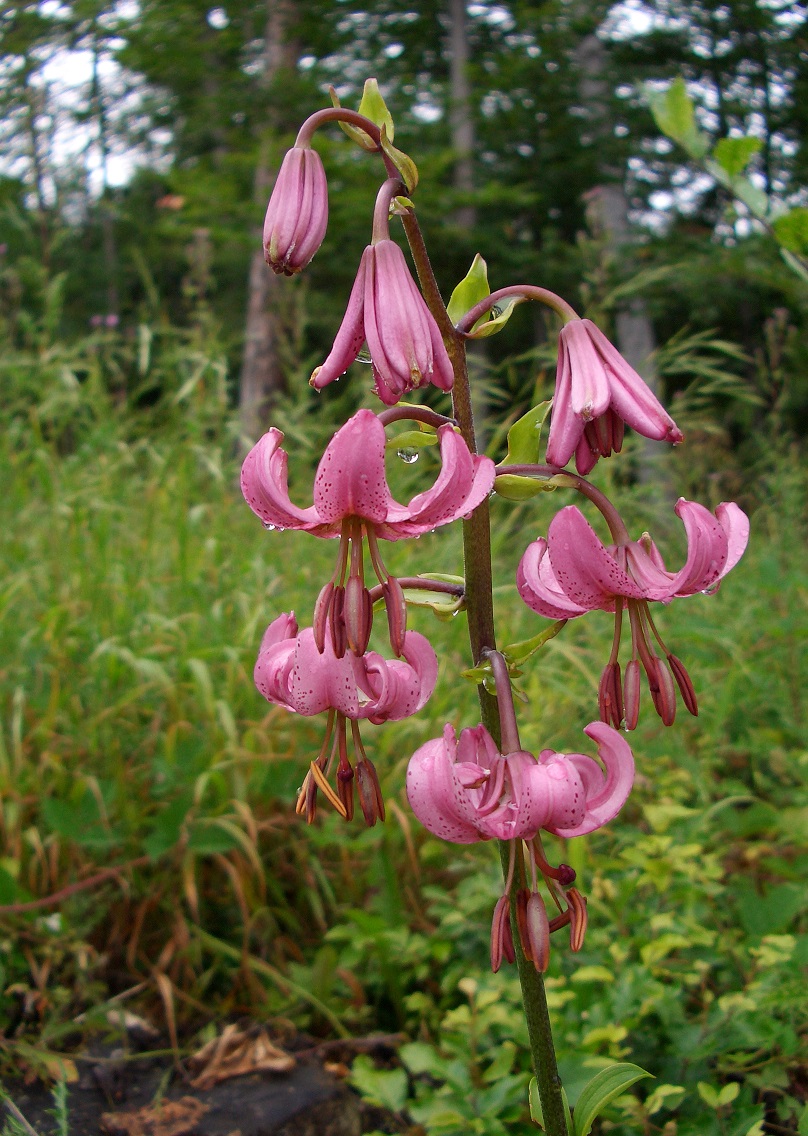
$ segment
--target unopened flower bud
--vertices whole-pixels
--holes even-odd
[[[268,205],[264,224],[263,237],[264,256],[270,267],[278,274],[292,275],[306,266],[319,248],[327,228],[328,208],[326,175],[319,154],[311,148],[296,146],[286,153]]]

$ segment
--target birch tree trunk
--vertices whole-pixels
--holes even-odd
[[[244,353],[239,389],[239,404],[241,431],[244,444],[251,443],[265,430],[267,412],[273,400],[284,388],[285,382],[277,345],[278,320],[274,312],[280,301],[281,283],[264,261],[260,227],[256,227],[254,245],[249,271]],[[294,11],[292,0],[267,0],[267,16],[265,35],[263,85],[268,88],[283,70],[295,68],[297,59],[297,47],[288,37]],[[257,217],[261,218],[276,174],[270,159],[273,137],[279,125],[270,117],[262,138],[254,181],[254,199]]]
[[[601,165],[602,184],[587,194],[587,213],[595,235],[602,235],[612,256],[622,264],[630,263],[633,239],[629,217],[629,203],[624,189],[625,171],[607,160]],[[653,357],[656,343],[652,324],[643,297],[635,296],[621,304],[615,311],[615,336],[620,353],[641,376],[655,394],[659,393],[659,380]],[[606,144],[611,132],[611,118],[608,108],[608,89],[604,78],[605,62],[605,48],[595,35],[585,36],[576,51],[577,60],[581,75],[580,90],[593,136]],[[660,449],[660,444],[645,439],[642,449],[638,472],[639,480],[644,482],[659,479],[652,459]]]

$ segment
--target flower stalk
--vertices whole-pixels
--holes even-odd
[[[520,940],[517,922],[517,896],[527,883],[521,843],[517,845],[515,871],[509,873],[513,843],[503,839],[499,845],[504,880],[510,881],[511,925],[515,958],[519,976],[534,1071],[537,1081],[547,1136],[568,1136],[563,1099],[543,978],[526,956]],[[496,651],[493,599],[493,572],[491,550],[490,515],[488,501],[484,499],[463,523],[464,567],[469,640],[474,665],[478,663],[486,651]],[[453,415],[472,454],[477,453],[464,334],[452,325],[439,291],[417,218],[411,211],[402,219],[425,300],[442,334],[454,375],[452,391]],[[482,722],[497,744],[502,745],[499,701],[480,683],[478,693]],[[484,312],[474,317],[469,327]]]

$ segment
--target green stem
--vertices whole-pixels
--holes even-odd
[[[542,977],[524,956],[515,921],[515,896],[526,882],[523,858],[520,847],[516,867],[516,875],[511,892],[511,918],[515,953],[521,987],[533,1066],[537,1081],[547,1136],[568,1136],[559,1077],[544,986]],[[488,502],[484,501],[463,524],[464,561],[469,641],[474,664],[479,663],[484,650],[496,650],[494,620],[490,520]],[[402,219],[425,300],[440,329],[453,367],[454,377],[452,396],[454,417],[471,452],[477,453],[464,338],[451,324],[437,285],[419,225],[414,213],[407,213]],[[501,745],[501,727],[497,699],[480,684],[478,690],[482,722],[497,743]],[[507,881],[510,841],[500,841],[500,850],[504,876]]]

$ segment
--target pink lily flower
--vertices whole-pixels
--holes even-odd
[[[564,838],[582,835],[601,827],[616,816],[629,796],[634,776],[633,754],[620,732],[599,721],[585,726],[585,733],[595,741],[605,770],[592,758],[583,754],[561,754],[544,749],[537,758],[523,750],[501,754],[484,726],[462,730],[458,740],[451,724],[445,727],[443,736],[420,747],[410,760],[407,773],[407,796],[414,813],[429,831],[443,839],[462,844],[493,838],[510,841],[510,862],[503,894],[494,908],[491,933],[491,966],[497,972],[504,958],[514,962],[513,940],[509,915],[518,841],[527,843],[532,887],[520,889],[515,896],[516,927],[525,956],[540,973],[548,967],[550,933],[569,924],[571,950],[581,950],[587,923],[585,898],[572,885],[576,872],[565,863],[553,868],[545,858],[540,833],[542,828]],[[539,871],[562,914],[550,920],[535,880]],[[512,700],[507,692],[506,720],[512,713]]]
[[[304,716],[312,716],[331,709],[352,720],[368,719],[375,724],[409,717],[422,709],[431,695],[437,679],[437,659],[429,641],[417,632],[405,632],[402,659],[387,660],[373,650],[359,658],[349,653],[340,658],[335,655],[330,636],[326,635],[323,652],[319,651],[311,628],[305,628],[299,634],[294,614],[283,614],[270,624],[262,639],[254,674],[257,689],[267,700]]]
[[[406,606],[401,589],[384,567],[377,539],[395,540],[421,535],[473,511],[491,491],[496,470],[490,458],[471,454],[463,438],[447,424],[437,430],[442,467],[433,487],[413,497],[406,507],[392,498],[385,474],[385,428],[372,411],[361,409],[336,433],[320,461],[315,478],[312,507],[300,508],[290,500],[287,484],[288,456],[280,447],[284,434],[273,428],[252,448],[243,465],[241,482],[245,500],[268,527],[301,529],[323,538],[341,538],[334,576],[322,591],[315,610],[314,629],[316,646],[322,653],[327,622],[338,658],[348,649],[360,657],[367,647],[372,627],[372,604],[364,580],[363,543],[367,540],[374,571],[383,587],[393,650],[401,654],[406,618]]]
[[[327,227],[328,215],[327,181],[322,161],[318,153],[310,147],[297,145],[285,154],[267,209],[263,232],[263,243],[265,260],[275,273],[290,276],[300,271],[309,263],[321,245]]]
[[[393,499],[386,479],[384,461],[386,440],[383,425],[372,411],[362,408],[335,434],[320,461],[315,478],[312,507],[300,508],[290,500],[287,485],[288,455],[280,448],[283,432],[273,428],[249,452],[243,464],[241,482],[243,494],[252,511],[266,524],[279,528],[301,529],[320,537],[339,537],[347,520],[355,519],[376,536],[390,541],[421,535],[473,511],[491,492],[495,475],[494,463],[487,457],[471,454],[463,438],[449,424],[439,428],[438,435],[442,469],[432,488],[413,497],[406,507]]]
[[[438,327],[411,275],[400,247],[388,237],[365,247],[343,321],[327,360],[312,373],[311,383],[318,390],[341,377],[354,361],[366,340],[371,359],[376,392],[385,405],[394,405],[407,393],[430,382],[442,390],[449,391],[453,384],[453,370]]]
[[[674,720],[676,706],[673,682],[677,684],[687,708],[694,716],[698,711],[695,693],[684,665],[665,648],[649,614],[648,601],[669,602],[673,599],[716,590],[721,579],[736,565],[746,548],[749,534],[749,519],[735,503],[721,503],[713,514],[699,504],[681,498],[674,509],[685,527],[689,546],[685,563],[678,572],[669,572],[651,537],[605,546],[576,506],[564,507],[550,522],[547,539],[540,538],[527,547],[517,570],[517,587],[524,602],[539,614],[555,620],[574,618],[594,608],[615,613],[615,636],[611,655],[601,680],[599,699],[601,718],[619,727],[625,713],[626,728],[635,728],[639,707],[639,670],[642,663],[657,712],[667,726]],[[623,609],[629,612],[632,638],[632,654],[622,686],[618,656]],[[654,648],[654,640],[664,649],[670,670],[663,665]]]
[[[600,456],[607,457],[622,448],[624,423],[645,437],[677,444],[683,440],[682,433],[644,381],[620,354],[596,325],[587,319],[574,319],[565,324],[560,333],[556,384],[546,458],[549,463],[563,468],[575,453],[577,471],[583,475],[591,471]]]
[[[593,758],[580,754],[561,754],[544,749],[537,759],[525,750],[502,755],[484,726],[463,730],[457,740],[453,726],[446,725],[443,736],[420,747],[410,760],[407,773],[407,797],[417,817],[428,830],[443,839],[460,844],[493,838],[504,840],[533,840],[542,828],[564,838],[582,835],[601,827],[616,816],[627,799],[633,782],[634,762],[630,747],[618,731],[601,722],[592,722],[583,731],[596,742],[606,773]]]
[[[318,647],[311,627],[299,632],[294,613],[281,615],[271,623],[264,634],[254,672],[256,687],[268,701],[308,717],[328,710],[326,733],[318,758],[312,761],[298,797],[297,812],[306,814],[310,823],[314,818],[318,788],[345,819],[352,819],[354,806],[353,784],[356,779],[362,810],[369,826],[384,818],[384,804],[376,770],[364,751],[357,722],[365,718],[376,724],[413,715],[424,706],[433,692],[437,677],[437,656],[426,638],[412,630],[403,635],[402,659],[387,660],[372,650],[359,657],[349,653],[338,658],[326,627],[322,648]],[[347,724],[349,719],[358,763],[353,767],[348,759]],[[336,791],[327,779],[335,760],[336,764]]]

